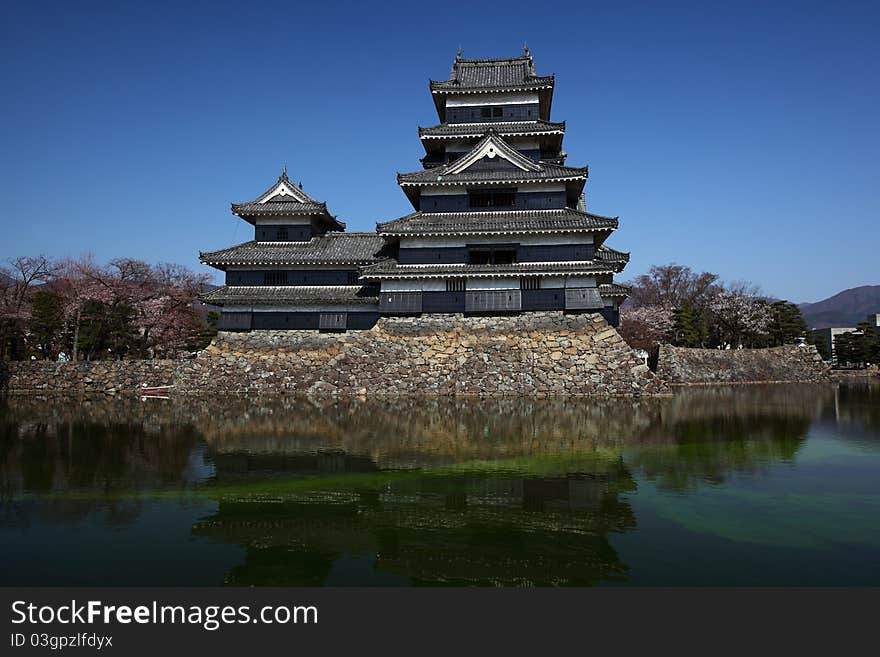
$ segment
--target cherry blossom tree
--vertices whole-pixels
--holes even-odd
[[[755,295],[752,290],[738,286],[733,289],[716,294],[709,302],[708,309],[710,316],[710,328],[715,335],[720,346],[734,348],[749,346],[763,346],[769,333],[772,317],[770,308],[765,300]]]
[[[626,341],[633,347],[650,351],[658,344],[669,341],[673,325],[673,311],[669,308],[659,305],[644,305],[634,308],[624,306],[621,310],[619,331]]]

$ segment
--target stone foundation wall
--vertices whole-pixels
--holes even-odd
[[[105,393],[112,394],[133,392],[144,383],[151,385],[167,385],[171,382],[182,361],[166,360],[150,360],[116,361],[104,361],[66,363],[39,361],[8,362],[5,383],[0,380],[0,387],[6,387],[11,393]]]
[[[263,331],[247,333],[222,332],[195,360],[178,369],[174,382],[178,389],[212,393],[237,392],[287,392],[385,395],[426,393],[446,395],[497,394],[634,395],[664,392],[665,386],[599,314],[565,315],[557,311],[502,317],[473,317],[458,315],[423,315],[419,317],[383,317],[371,331],[339,333],[318,333],[307,331]]]
[[[696,349],[661,345],[658,358],[657,375],[674,385],[726,383],[811,382],[831,382],[830,369],[824,362],[814,346],[801,347],[792,346],[764,349],[723,350],[711,349]]]

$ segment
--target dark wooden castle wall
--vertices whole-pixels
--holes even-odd
[[[312,225],[307,224],[305,225],[259,225],[255,226],[255,241],[309,241],[316,233]]]
[[[284,285],[301,285],[308,286],[331,285],[358,285],[358,273],[356,269],[346,270],[307,270],[303,269],[293,270],[279,269],[272,270],[235,270],[226,272],[226,285],[239,286]]]
[[[584,261],[593,259],[595,252],[594,244],[572,244],[570,245],[512,245],[516,250],[516,262]],[[474,244],[468,246],[452,247],[399,248],[398,261],[402,264],[425,264],[436,263],[447,264],[468,262],[468,250],[478,250],[492,245],[486,244]]]
[[[446,123],[452,123],[515,121],[532,121],[540,118],[539,103],[522,103],[520,104],[446,107]],[[497,108],[501,110],[501,116],[496,115],[494,111]],[[484,110],[488,109],[490,116],[485,116]]]
[[[424,212],[479,211],[495,211],[517,209],[557,209],[566,207],[567,200],[566,191],[552,191],[548,192],[515,192],[514,197],[514,206],[470,207],[470,196],[466,194],[456,195],[435,195],[423,194],[420,198],[420,210]]]

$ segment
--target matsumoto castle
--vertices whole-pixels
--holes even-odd
[[[218,327],[222,330],[281,329],[351,330],[370,329],[382,315],[417,315],[424,313],[508,314],[556,310],[571,313],[601,313],[613,326],[618,324],[618,308],[629,290],[612,282],[630,256],[605,245],[619,220],[587,212],[583,192],[589,169],[567,166],[562,145],[566,123],[550,121],[555,77],[538,75],[529,49],[521,57],[502,59],[465,59],[456,55],[449,80],[429,82],[439,124],[418,130],[425,155],[417,172],[398,174],[397,181],[414,208],[411,214],[377,225],[375,232],[348,232],[323,203],[311,197],[284,173],[267,191],[252,201],[232,205],[232,213],[254,226],[254,239],[228,248],[199,255],[202,262],[225,272],[225,285],[203,296],[205,302],[223,307]]]

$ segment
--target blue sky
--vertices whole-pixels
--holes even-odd
[[[880,283],[880,110],[880,3],[813,2],[735,3],[503,3],[394,3],[327,2],[316,3],[6,2],[0,33],[0,72],[4,98],[0,106],[0,259],[22,254],[121,256],[182,263],[201,271],[197,254],[251,238],[250,226],[232,216],[228,204],[252,199],[276,180],[282,166],[354,230],[373,230],[375,223],[406,214],[411,208],[395,182],[395,172],[417,170],[423,153],[415,129],[437,121],[426,82],[446,78],[457,47],[468,57],[513,56],[528,42],[541,74],[557,74],[552,119],[567,121],[566,149],[570,165],[591,165],[586,198],[592,212],[621,216],[621,227],[608,244],[633,254],[623,279],[645,271],[649,265],[674,261],[717,273],[725,280],[751,280],[769,294],[797,301],[815,301],[848,287]]]

